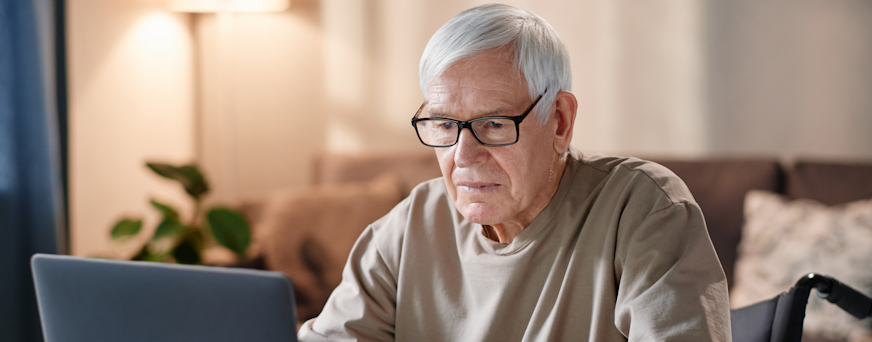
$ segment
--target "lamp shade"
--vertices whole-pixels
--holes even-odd
[[[245,12],[249,13],[264,12],[280,12],[288,9],[290,0],[169,0],[170,11],[179,12],[206,13],[229,12]]]

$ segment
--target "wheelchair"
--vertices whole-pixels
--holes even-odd
[[[819,297],[835,304],[856,318],[861,319],[872,317],[872,299],[831,277],[814,273],[810,273],[798,280],[794,286],[787,291],[771,299],[738,309],[731,310],[731,327],[733,342],[801,342],[806,306],[812,289],[816,290]]]

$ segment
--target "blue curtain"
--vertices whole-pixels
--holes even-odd
[[[30,256],[35,253],[55,253],[64,246],[63,230],[64,214],[60,131],[58,124],[55,47],[54,4],[51,0],[0,0],[0,341],[41,341],[42,337],[29,263]]]

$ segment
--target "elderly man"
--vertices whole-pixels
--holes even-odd
[[[303,341],[340,340],[397,341],[730,341],[730,331],[726,279],[709,238],[700,209],[681,180],[663,166],[637,159],[608,157],[569,149],[578,102],[570,91],[571,75],[567,50],[549,24],[531,12],[503,5],[483,5],[464,11],[444,25],[429,41],[420,64],[421,87],[426,100],[411,121],[422,144],[433,146],[444,176],[421,184],[391,212],[365,229],[351,252],[340,283],[319,316],[303,324],[298,337]]]

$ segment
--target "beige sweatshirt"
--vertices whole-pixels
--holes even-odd
[[[558,189],[548,206],[509,244],[496,243],[482,235],[482,226],[465,220],[455,209],[441,177],[421,184],[388,214],[368,227],[355,244],[344,270],[342,283],[335,289],[320,315],[304,324],[298,334],[301,341],[367,340],[371,341],[731,341],[727,284],[704,223],[703,215],[683,182],[666,167],[633,158],[617,158],[571,152]]]

